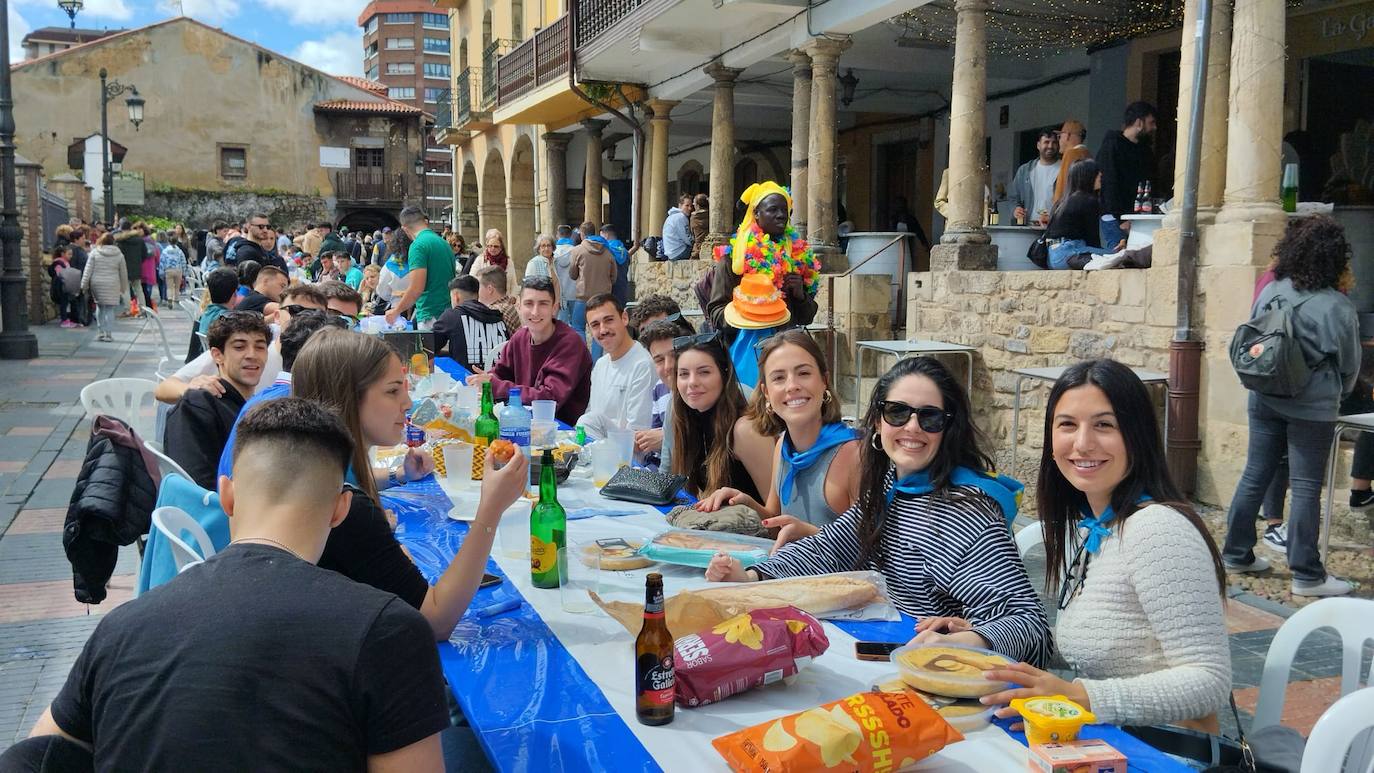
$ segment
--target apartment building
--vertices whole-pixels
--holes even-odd
[[[388,98],[414,106],[433,117],[437,105],[447,100],[451,78],[449,14],[427,0],[373,0],[360,13],[358,23],[363,31],[363,54],[366,79],[383,84]],[[436,142],[432,132],[426,131],[425,174],[425,208],[434,220],[447,220],[452,207],[452,154],[448,146]]]

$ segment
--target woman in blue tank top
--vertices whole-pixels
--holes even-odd
[[[759,513],[767,527],[778,530],[777,547],[810,534],[831,523],[853,504],[858,495],[859,434],[842,423],[839,401],[830,388],[830,377],[820,348],[805,330],[792,329],[766,339],[758,348],[759,387],[755,390],[749,413],[738,421],[751,422],[760,435],[780,437],[776,445],[773,481],[762,503],[735,488],[722,488],[700,502],[697,509],[709,512],[726,505],[746,504]]]

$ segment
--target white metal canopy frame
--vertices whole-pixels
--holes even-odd
[[[989,52],[996,54],[1036,58],[1072,50],[1091,49],[1177,27],[1182,23],[1184,0],[989,0],[987,14]],[[952,47],[955,35],[956,17],[954,0],[937,0],[892,18],[887,23],[899,31],[898,44],[916,48]]]

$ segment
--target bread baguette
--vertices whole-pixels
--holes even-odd
[[[673,531],[656,536],[653,541],[658,545],[697,550],[722,551],[737,551],[750,548],[738,542],[716,536],[709,532],[701,532],[695,533],[684,531]]]
[[[790,605],[816,616],[862,607],[880,598],[876,584],[866,580],[838,575],[815,576],[784,579],[762,583],[738,584],[717,586],[693,592],[731,609],[732,615],[757,609]]]

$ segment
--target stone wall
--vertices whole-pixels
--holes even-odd
[[[150,189],[145,194],[145,204],[139,208],[139,214],[163,217],[183,223],[189,229],[210,228],[215,221],[239,222],[253,213],[266,213],[276,228],[288,230],[330,218],[330,210],[324,199],[319,196],[279,193],[261,193],[250,191],[216,191],[166,188],[154,190]]]
[[[1173,333],[1175,267],[1157,266],[1151,269],[1089,272],[1057,271],[992,271],[942,270],[909,274],[907,336],[977,347],[972,394],[976,424],[986,432],[1000,469],[1026,482],[1035,480],[1043,437],[1043,408],[1048,389],[1029,379],[1023,384],[1017,470],[1009,470],[1016,369],[1067,365],[1088,358],[1109,357],[1131,366],[1164,372],[1168,362],[1168,343]],[[963,357],[945,359],[956,374],[963,374]]]

